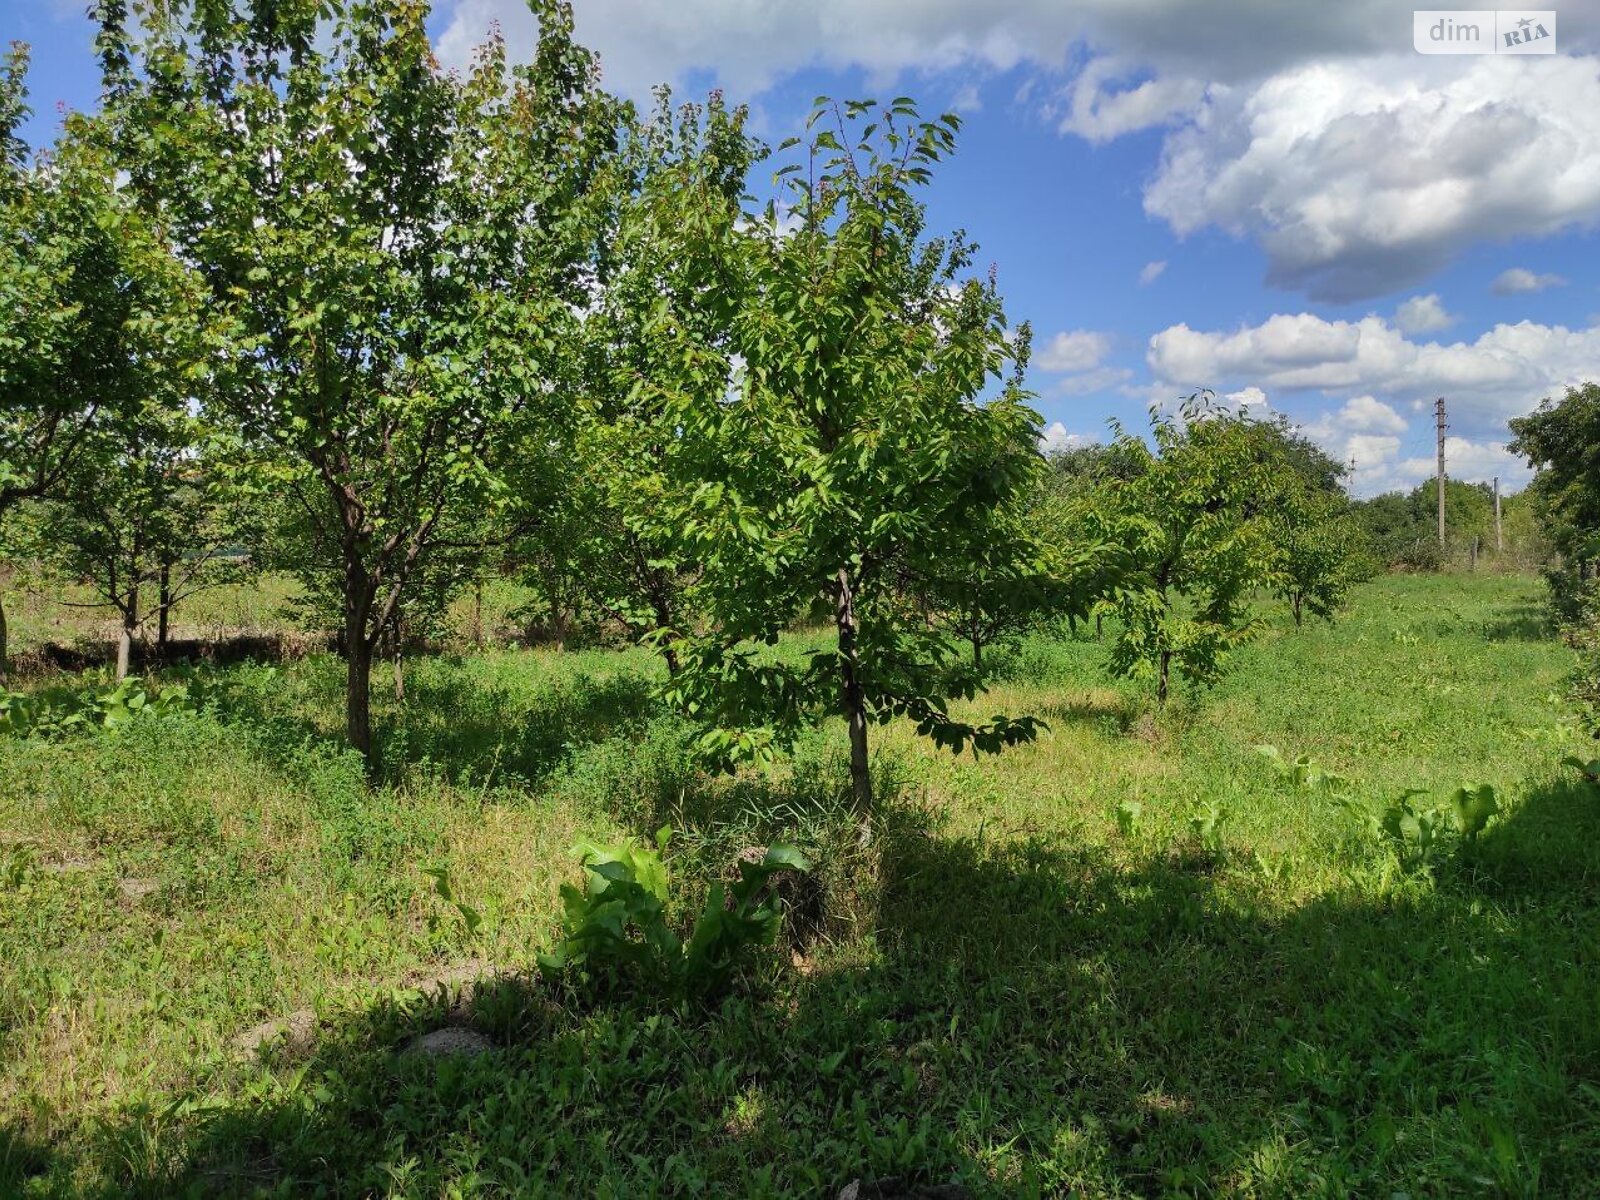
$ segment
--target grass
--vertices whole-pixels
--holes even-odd
[[[685,728],[650,698],[657,665],[646,653],[496,651],[416,663],[404,708],[382,705],[383,783],[372,789],[337,743],[339,664],[319,657],[277,668],[233,667],[217,710],[58,741],[0,740],[0,1195],[832,1195],[853,1177],[960,1178],[976,1195],[1588,1195],[1600,1169],[1600,795],[1557,764],[1580,745],[1560,692],[1570,653],[1545,634],[1530,580],[1449,575],[1376,580],[1336,626],[1272,624],[1220,688],[1153,715],[1139,688],[1105,680],[1101,643],[1036,635],[1003,659],[998,684],[972,711],[1034,711],[1052,724],[1038,744],[977,762],[936,753],[899,727],[881,732],[875,754],[884,803],[865,847],[842,815],[841,729],[821,729],[776,771],[707,779],[685,752]],[[771,960],[713,1012],[577,1002],[525,978],[554,933],[573,840],[647,833],[666,821],[680,829],[671,861],[678,878],[704,880],[745,845],[791,835],[818,852],[827,916],[816,938]],[[1376,813],[1411,786],[1439,799],[1466,780],[1494,783],[1504,810],[1480,839],[1426,874],[1410,875],[1326,792],[1293,789],[1253,747],[1266,742],[1347,776],[1354,806]],[[474,994],[469,1018],[501,1047],[490,1057],[428,1064],[394,1054],[409,1037],[447,1021],[453,997],[426,981],[472,961],[524,973]],[[314,1011],[315,1039],[248,1054],[234,1040],[263,1019]],[[446,866],[455,894],[485,917],[473,938],[422,867]],[[1225,810],[1221,853],[1198,844],[1189,821],[1207,803]],[[1141,806],[1130,829],[1115,814],[1125,801]]]

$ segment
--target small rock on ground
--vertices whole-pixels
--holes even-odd
[[[158,891],[160,886],[156,880],[142,878],[123,878],[118,881],[118,890],[125,899],[135,903]]]
[[[97,864],[94,860],[73,856],[66,856],[52,861],[40,862],[36,868],[43,873],[56,874],[65,874],[92,871]]]
[[[889,1177],[873,1181],[855,1180],[845,1186],[838,1194],[836,1200],[972,1200],[972,1193],[960,1183],[913,1184],[898,1177]]]
[[[309,1050],[312,1044],[317,1020],[313,1010],[298,1010],[283,1018],[275,1018],[262,1023],[238,1035],[233,1042],[236,1048],[247,1053],[257,1053],[265,1045],[282,1037],[284,1047],[293,1053],[299,1054]]]
[[[476,1055],[494,1052],[496,1048],[492,1041],[476,1031],[458,1027],[445,1027],[420,1036],[412,1040],[401,1053],[406,1057],[418,1056],[430,1058],[437,1058],[455,1055]]]

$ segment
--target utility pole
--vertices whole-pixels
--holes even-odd
[[[1354,455],[1349,458],[1348,465],[1348,474],[1349,482],[1347,490],[1351,498],[1353,499],[1357,461]]]
[[[1494,477],[1493,483],[1494,499],[1494,510],[1497,556],[1503,553],[1502,515],[1500,486],[1498,477]]]
[[[1447,428],[1446,419],[1446,403],[1444,397],[1438,397],[1435,404],[1437,455],[1437,496],[1438,518],[1438,539],[1441,550],[1445,549],[1446,539],[1445,514],[1445,433]]]

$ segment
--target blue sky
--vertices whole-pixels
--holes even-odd
[[[686,98],[714,84],[753,109],[758,132],[775,141],[798,128],[814,96],[915,95],[926,113],[955,108],[966,121],[956,156],[942,167],[928,196],[934,229],[966,228],[997,267],[1012,318],[1035,326],[1034,385],[1052,444],[1105,436],[1108,418],[1138,425],[1148,404],[1209,385],[1244,407],[1285,413],[1341,459],[1355,457],[1358,494],[1415,484],[1433,473],[1432,397],[1448,397],[1450,474],[1520,486],[1528,471],[1504,451],[1507,419],[1600,370],[1600,0],[1557,8],[1554,55],[1420,56],[1412,47],[1412,9],[1384,0],[1262,4],[1257,0],[926,0],[671,0],[575,0],[579,37],[601,52],[608,86],[641,99],[655,81],[670,81]],[[49,140],[59,105],[92,106],[96,81],[83,0],[0,0],[0,36],[32,43],[33,140]],[[444,0],[432,20],[441,58],[458,64],[496,20],[515,49],[530,42],[533,24],[519,0]]]

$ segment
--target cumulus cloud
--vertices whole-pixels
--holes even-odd
[[[1396,312],[1394,324],[1402,331],[1409,334],[1432,332],[1444,329],[1455,323],[1456,318],[1446,311],[1439,296],[1435,292],[1421,296],[1413,296],[1401,303]]]
[[[1329,320],[1308,313],[1276,314],[1258,325],[1227,331],[1198,331],[1179,323],[1151,337],[1145,359],[1156,379],[1176,388],[1236,381],[1275,391],[1357,394],[1383,401],[1389,407],[1414,401],[1422,405],[1438,394],[1447,396],[1452,422],[1463,434],[1481,438],[1501,435],[1506,419],[1529,411],[1543,396],[1559,394],[1565,386],[1595,378],[1600,360],[1600,324],[1577,330],[1527,321],[1497,325],[1473,341],[1416,341],[1378,315],[1370,315],[1357,321]]]
[[[1547,288],[1564,285],[1567,281],[1561,275],[1553,273],[1536,273],[1525,268],[1517,267],[1508,269],[1500,274],[1491,284],[1491,291],[1501,296],[1542,291]]]
[[[1145,191],[1145,209],[1183,235],[1211,225],[1259,242],[1268,256],[1268,282],[1341,303],[1380,295],[1429,276],[1473,240],[1549,234],[1571,227],[1593,226],[1600,217],[1600,76],[1592,59],[1569,55],[1535,59],[1483,56],[1465,68],[1379,58],[1311,63],[1281,72],[1252,87],[1213,90],[1192,124],[1168,137],[1157,174]]]
[[[1168,263],[1164,260],[1155,260],[1145,264],[1139,274],[1139,282],[1141,286],[1149,285],[1161,276],[1165,270]]]
[[[1248,414],[1259,419],[1269,414],[1271,409],[1266,393],[1258,387],[1251,385],[1237,391],[1225,393],[1223,399],[1231,411],[1241,414]]]
[[[1111,337],[1108,333],[1084,330],[1058,332],[1036,355],[1033,362],[1043,370],[1054,373],[1081,372],[1099,367],[1111,347]]]
[[[1180,77],[1146,78],[1134,83],[1130,78],[1131,66],[1113,56],[1102,56],[1085,65],[1065,93],[1064,112],[1057,121],[1059,132],[1076,134],[1092,142],[1104,142],[1132,132],[1169,123],[1193,111],[1203,99],[1207,89],[1204,81]]]
[[[607,86],[641,99],[656,82],[680,83],[702,73],[746,98],[804,67],[860,68],[880,84],[904,73],[954,69],[1004,71],[1025,63],[1057,71],[1075,60],[1069,52],[1078,45],[1125,56],[1126,61],[1161,71],[1155,87],[1136,99],[1112,99],[1104,122],[1127,125],[1135,111],[1165,108],[1175,89],[1172,78],[1230,81],[1260,75],[1312,57],[1369,53],[1393,46],[1397,0],[1349,0],[1337,5],[1262,5],[1259,0],[1221,0],[1201,6],[1186,0],[1085,0],[1069,5],[1053,0],[992,0],[982,5],[945,0],[912,5],[900,0],[815,0],[807,4],[752,3],[748,0],[677,0],[670,4],[640,4],[633,0],[575,0],[577,37],[601,53]],[[527,58],[536,25],[522,0],[457,0],[438,44],[442,60],[460,67],[495,22],[503,28],[513,57]]]
[[[1391,406],[1369,395],[1350,398],[1340,409],[1325,411],[1302,427],[1307,434],[1330,449],[1341,448],[1350,438],[1382,438],[1395,440],[1409,428],[1408,422]]]
[[[1094,436],[1069,432],[1061,421],[1051,423],[1041,432],[1039,443],[1041,452],[1046,453],[1059,452],[1094,443],[1098,440]]]
[[[803,68],[860,71],[869,91],[889,88],[901,77],[957,73],[956,106],[977,107],[986,78],[1022,67],[1026,102],[1065,133],[1101,142],[1141,129],[1168,127],[1161,159],[1144,192],[1145,209],[1181,235],[1213,227],[1258,242],[1268,257],[1268,282],[1321,299],[1346,302],[1387,294],[1419,282],[1477,240],[1543,236],[1600,220],[1600,76],[1592,56],[1595,32],[1582,13],[1563,14],[1561,55],[1459,58],[1416,56],[1409,47],[1410,7],[1397,0],[1347,0],[1338,4],[1264,4],[1259,0],[1080,0],[992,0],[982,6],[953,0],[815,0],[807,5],[735,0],[685,0],[644,6],[630,0],[575,0],[577,36],[601,53],[606,86],[641,99],[656,82],[721,84],[745,101]],[[527,57],[535,25],[522,0],[456,0],[438,44],[442,60],[460,67],[493,23],[503,26],[513,57]]]
[[[1416,439],[1411,439],[1411,453],[1406,453],[1404,436],[1411,426],[1393,407],[1367,394],[1351,398],[1338,408],[1324,410],[1300,425],[1301,431],[1339,461],[1353,465],[1350,485],[1357,496],[1369,496],[1392,490],[1408,490],[1433,477],[1436,469],[1430,422],[1426,440],[1429,451],[1419,454]],[[1477,440],[1452,435],[1446,439],[1446,471],[1450,477],[1474,483],[1499,477],[1507,490],[1514,490],[1526,483],[1531,474],[1526,465],[1507,450],[1503,439]]]
[[[1503,441],[1476,441],[1448,435],[1445,447],[1447,477],[1471,483],[1487,482],[1499,477],[1503,489],[1508,492],[1518,490],[1531,479],[1531,472],[1524,460],[1510,453]],[[1388,490],[1411,488],[1435,477],[1436,459],[1430,455],[1413,455],[1391,462],[1380,461],[1374,464],[1366,479],[1361,480],[1363,472],[1358,459],[1358,480],[1365,483],[1372,493]]]

